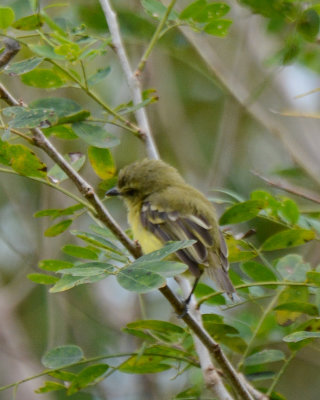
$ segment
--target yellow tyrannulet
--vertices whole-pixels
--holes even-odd
[[[193,240],[197,241],[190,247],[177,251],[176,255],[183,262],[188,265],[190,271],[196,278],[192,291],[185,302],[188,302],[195,287],[204,270],[218,285],[224,291],[232,298],[235,290],[229,278],[228,273],[227,247],[218,225],[214,207],[203,194],[185,182],[176,169],[159,160],[144,160],[127,166],[121,170],[119,174],[117,187],[108,191],[106,195],[113,196],[119,195],[123,197],[128,208],[128,220],[133,232],[134,237],[140,244],[144,253],[148,253],[159,249],[168,241]]]

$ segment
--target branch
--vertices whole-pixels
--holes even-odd
[[[5,44],[5,49],[2,53],[0,57],[0,68],[4,66],[9,63],[14,56],[19,52],[20,48],[20,43],[15,40],[10,38],[6,38],[3,40],[4,46]]]
[[[255,171],[251,171],[253,174],[265,182],[269,185],[295,195],[306,199],[314,202],[318,204],[320,204],[320,199],[319,195],[311,191],[305,189],[301,191],[300,187],[295,186],[290,184],[289,183],[282,180],[274,181],[267,178],[261,175],[257,172]]]
[[[111,35],[114,49],[117,54],[131,93],[134,105],[138,105],[143,101],[140,83],[137,77],[132,71],[121,37],[116,15],[111,6],[109,0],[100,0],[101,5],[105,15]],[[145,108],[141,108],[135,111],[135,115],[139,126],[141,130],[143,139],[147,150],[148,157],[152,159],[158,159],[159,155],[155,144],[152,135],[148,119]]]

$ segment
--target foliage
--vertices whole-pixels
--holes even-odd
[[[39,272],[29,274],[28,278],[37,284],[50,285],[49,293],[65,292],[81,285],[93,285],[100,280],[116,278],[116,283],[126,290],[137,293],[150,293],[165,285],[167,279],[186,272],[186,265],[166,258],[180,249],[192,245],[192,241],[172,242],[157,251],[133,260],[118,238],[95,222],[88,230],[70,230],[72,224],[85,213],[97,221],[97,216],[89,203],[66,189],[60,183],[71,180],[58,164],[49,165],[42,155],[33,151],[33,131],[40,128],[50,140],[74,143],[72,150],[80,143],[87,153],[73,152],[61,155],[77,172],[90,165],[102,188],[112,187],[116,179],[116,166],[111,149],[121,144],[120,131],[142,139],[133,113],[158,101],[153,89],[145,90],[143,101],[135,106],[131,101],[111,106],[96,94],[95,87],[111,78],[113,64],[96,66],[101,56],[113,57],[110,34],[94,34],[82,24],[73,24],[60,16],[55,18],[51,8],[35,10],[33,14],[17,18],[12,7],[0,7],[0,27],[3,33],[18,39],[23,47],[23,59],[7,66],[3,72],[24,90],[35,89],[38,97],[27,105],[5,106],[1,111],[0,162],[7,172],[22,175],[52,186],[75,202],[70,207],[42,209],[33,215],[37,218],[46,218],[53,222],[44,232],[45,237],[55,237],[68,232],[77,239],[77,244],[65,242],[62,248],[63,258],[39,260]],[[257,387],[271,395],[285,368],[298,351],[319,338],[320,269],[312,267],[307,259],[298,253],[300,246],[310,246],[320,240],[319,216],[304,212],[298,201],[263,190],[254,190],[247,200],[228,195],[227,205],[220,219],[229,249],[229,259],[232,264],[231,278],[240,299],[234,304],[220,292],[202,283],[198,285],[195,293],[199,306],[204,305],[211,311],[203,315],[203,324],[210,335],[222,345],[227,354],[236,357],[238,370],[254,381],[260,379]],[[55,347],[42,356],[43,375],[51,378],[37,389],[37,393],[61,392],[69,396],[111,378],[114,371],[126,374],[154,374],[169,370],[180,376],[200,369],[200,365],[189,330],[181,324],[148,318],[129,322],[122,332],[137,339],[137,349],[128,353],[101,354],[95,357],[85,357],[81,348],[74,344]],[[306,61],[309,55],[320,58],[316,43],[319,26],[319,6],[307,7],[303,1],[261,1],[241,0],[242,4],[266,19],[269,30],[277,34],[282,42],[282,48],[274,59],[283,64],[298,60],[315,69],[315,64]],[[170,10],[158,0],[141,0],[139,19],[154,30],[161,20],[165,22],[160,37],[180,27],[186,27],[204,35],[225,37],[232,25],[231,19],[226,19],[231,7],[227,3],[202,0],[191,2],[182,10],[177,6]],[[89,109],[68,96],[76,90],[85,93],[96,105]],[[204,386],[195,384],[189,391],[185,387],[175,398],[197,399]],[[267,228],[265,233],[260,233],[261,220]],[[225,312],[234,308],[238,310],[236,316]],[[60,89],[59,93],[51,97],[52,90]],[[104,361],[115,358],[113,364]],[[52,8],[64,7],[56,3]],[[235,228],[242,234],[234,235]],[[16,143],[18,139],[25,144]]]

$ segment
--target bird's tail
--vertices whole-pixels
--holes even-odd
[[[213,281],[217,283],[218,287],[222,290],[228,295],[231,300],[235,300],[236,295],[236,291],[229,277],[228,272],[224,270],[221,266],[214,266],[206,269],[207,272],[209,276]]]

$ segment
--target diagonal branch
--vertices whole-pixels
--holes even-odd
[[[136,75],[132,71],[122,40],[120,33],[119,24],[118,26],[116,15],[111,6],[109,0],[100,0],[101,5],[105,15],[111,35],[113,44],[113,48],[118,56],[122,68],[130,90],[131,92],[134,105],[138,105],[143,101],[140,82]],[[135,111],[135,115],[139,126],[142,132],[142,137],[144,141],[149,159],[158,159],[159,155],[153,139],[147,115],[145,108],[142,107]]]

